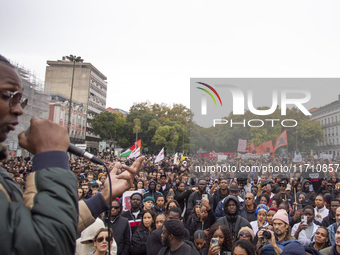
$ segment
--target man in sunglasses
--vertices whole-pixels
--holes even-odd
[[[72,254],[74,250],[76,233],[77,233],[78,204],[76,190],[76,177],[69,168],[67,152],[69,140],[66,130],[58,125],[49,121],[32,118],[30,132],[27,138],[23,131],[19,136],[19,145],[31,153],[36,155],[33,160],[33,166],[32,173],[27,177],[25,193],[16,185],[5,170],[0,167],[0,208],[1,241],[0,254]],[[19,118],[22,114],[27,102],[22,95],[23,90],[20,77],[8,60],[0,56],[0,142],[5,141],[9,132],[15,130]],[[4,159],[4,150],[1,150],[1,155]]]
[[[106,209],[110,200],[109,183],[105,182],[103,191],[90,199],[78,202],[76,177],[70,169],[68,156],[66,152],[70,142],[66,129],[51,121],[32,118],[29,133],[26,137],[25,131],[19,134],[19,142],[20,146],[36,156],[33,160],[32,173],[26,178],[26,189],[24,194],[7,172],[7,171],[0,167],[0,222],[1,228],[0,245],[0,254],[74,254],[76,234],[78,226],[78,233],[94,222],[98,215]],[[0,142],[5,141],[9,132],[13,130],[18,123],[18,117],[22,115],[27,102],[22,95],[23,90],[21,80],[14,66],[5,58],[0,55]],[[116,164],[110,173],[112,181],[112,198],[117,197],[133,185],[132,181],[140,168],[144,157],[139,157],[131,167],[123,165],[122,167],[125,171],[116,176],[120,163]],[[0,160],[6,158],[6,146],[0,146]]]
[[[112,203],[111,215],[110,222],[110,227],[113,231],[113,235],[115,240],[117,244],[117,255],[127,255],[129,252],[129,248],[131,243],[130,241],[132,237],[131,238],[131,233],[130,226],[128,220],[120,215],[122,210],[122,206],[120,201],[116,199]]]

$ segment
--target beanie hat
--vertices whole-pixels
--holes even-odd
[[[185,232],[185,228],[183,223],[180,220],[176,219],[172,219],[164,222],[163,226],[166,228],[169,233],[174,235],[175,236],[179,237],[183,237]]]
[[[144,198],[143,202],[149,201],[153,201],[151,202],[155,203],[155,199],[153,197],[149,196],[145,198]]]
[[[287,210],[281,209],[279,210],[278,210],[276,214],[273,217],[273,221],[276,220],[280,220],[289,225],[289,221],[287,212],[285,211]]]

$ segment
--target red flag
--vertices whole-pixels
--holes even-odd
[[[286,130],[284,131],[279,135],[277,139],[274,147],[274,151],[272,155],[273,157],[275,156],[275,152],[279,147],[286,146],[288,145],[287,138],[287,132]]]
[[[255,148],[256,152],[258,155],[267,154],[273,152],[273,145],[272,140],[270,140],[266,142],[261,144],[257,147]]]
[[[245,152],[250,153],[251,153],[255,151],[255,147],[253,142],[252,141],[251,145],[247,146],[247,151]]]

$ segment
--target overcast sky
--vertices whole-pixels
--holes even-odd
[[[144,0],[116,1],[62,0],[54,1],[38,0],[24,1],[14,0],[2,1],[0,10],[0,53],[34,71],[43,80],[45,76],[46,60],[59,60],[63,56],[71,54],[79,56],[99,69],[108,79],[107,107],[120,108],[128,111],[134,102],[139,102],[148,100],[152,103],[181,103],[190,107],[190,77],[340,77],[340,46],[339,33],[340,17],[339,13],[340,1],[301,1],[245,1],[202,1],[198,0],[148,1]],[[339,88],[324,88],[334,90],[334,98],[327,101],[336,101]]]

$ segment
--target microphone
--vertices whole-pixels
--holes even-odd
[[[76,145],[70,143],[67,151],[70,153],[80,157],[83,157],[87,159],[96,164],[103,165],[104,165],[104,162],[92,154],[90,153],[85,150],[79,148],[75,146]],[[26,130],[25,134],[26,138],[29,134],[30,132],[30,127]]]

